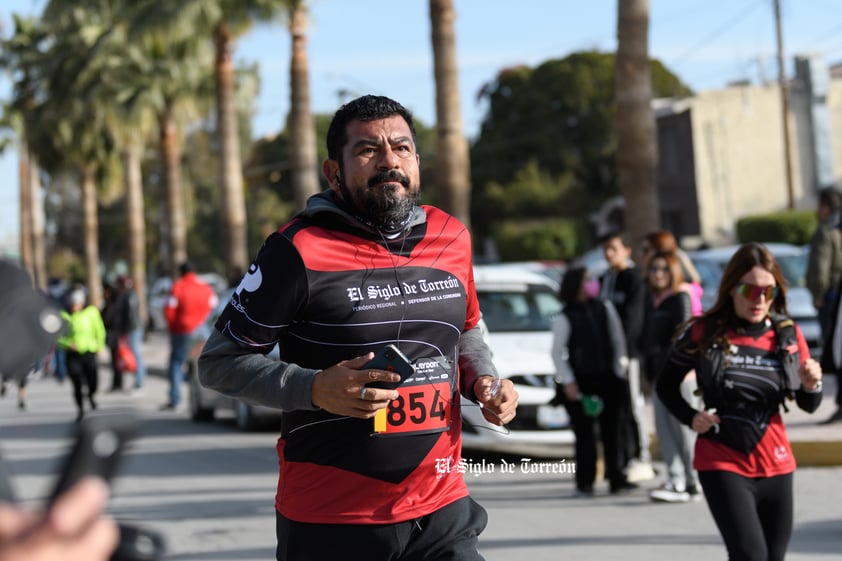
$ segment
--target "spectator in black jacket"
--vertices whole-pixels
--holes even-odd
[[[626,338],[629,359],[628,374],[628,390],[629,402],[628,413],[624,422],[629,434],[624,440],[627,446],[625,453],[627,475],[630,481],[640,481],[654,478],[655,474],[651,462],[651,455],[649,449],[649,431],[644,415],[645,400],[641,387],[640,364],[640,343],[643,330],[645,298],[645,288],[642,275],[631,260],[631,248],[624,234],[618,233],[610,233],[601,239],[605,259],[609,265],[609,270],[602,275],[600,296],[613,304],[620,316]]]
[[[665,363],[677,329],[692,317],[691,296],[681,287],[684,280],[681,263],[675,253],[659,251],[649,256],[646,274],[647,295],[646,316],[642,348],[644,368],[650,387],[654,386],[657,377]],[[684,502],[701,499],[698,476],[693,467],[693,448],[695,444],[695,433],[672,416],[658,396],[654,394],[653,401],[656,433],[661,456],[666,466],[666,481],[662,486],[650,492],[650,499],[659,502]],[[697,407],[699,400],[694,394],[696,387],[695,372],[691,371],[681,383],[681,393],[685,400]]]
[[[572,268],[565,274],[558,295],[565,306],[563,313],[554,319],[552,356],[556,367],[557,402],[564,404],[570,416],[575,436],[576,474],[576,495],[589,496],[594,495],[597,453],[595,426],[597,421],[602,442],[606,476],[612,494],[624,492],[637,487],[628,481],[624,473],[624,439],[628,434],[623,423],[628,405],[628,395],[625,377],[627,362],[625,339],[619,317],[613,305],[599,298],[599,284],[596,279],[590,278],[585,268]]]

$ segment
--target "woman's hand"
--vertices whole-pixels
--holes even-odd
[[[570,401],[577,401],[581,400],[581,394],[579,390],[578,385],[575,381],[567,384],[566,383],[563,387],[566,398]]]
[[[819,362],[812,358],[808,358],[800,367],[799,372],[802,387],[808,391],[815,391],[822,379],[822,371]]]
[[[698,411],[693,418],[691,424],[691,429],[700,434],[708,432],[711,428],[718,427],[721,419],[712,410],[711,412],[705,411]]]

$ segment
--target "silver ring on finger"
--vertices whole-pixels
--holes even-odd
[[[369,388],[363,387],[361,391],[361,396],[360,396],[362,400],[366,400],[367,398],[367,389]]]

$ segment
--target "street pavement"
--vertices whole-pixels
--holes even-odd
[[[249,433],[237,431],[230,419],[208,424],[190,423],[185,412],[162,412],[157,409],[167,398],[167,385],[162,375],[168,349],[164,335],[152,333],[143,350],[152,371],[143,395],[101,394],[99,407],[102,412],[131,410],[141,418],[140,436],[132,444],[115,482],[109,511],[115,518],[160,532],[167,539],[167,561],[274,560],[274,522],[273,499],[278,469],[274,448],[277,435],[271,431]],[[624,496],[608,495],[606,484],[599,484],[594,498],[573,498],[572,461],[568,458],[528,458],[495,456],[466,451],[469,469],[464,476],[474,497],[489,513],[489,525],[480,538],[480,550],[488,561],[600,560],[697,561],[726,558],[723,546],[704,502],[673,505],[650,503],[645,491],[658,486],[660,479],[640,483],[642,488]],[[31,381],[27,411],[17,411],[14,388],[0,402],[0,450],[11,469],[21,503],[31,506],[41,505],[53,480],[58,462],[66,451],[75,414],[69,383],[61,385],[51,378]],[[811,468],[801,461],[795,479],[795,525],[788,561],[820,561],[842,558],[842,462],[828,454],[831,465]],[[833,411],[833,405],[824,404],[819,416],[809,417],[793,412],[787,415],[791,438],[822,449],[838,444],[842,424],[820,426],[815,423]],[[103,361],[100,386],[106,387],[111,373]]]

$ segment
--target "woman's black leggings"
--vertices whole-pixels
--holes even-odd
[[[728,471],[700,471],[699,476],[709,508],[727,549],[729,561],[780,561],[784,559],[793,528],[793,473],[770,477],[750,478]]]

